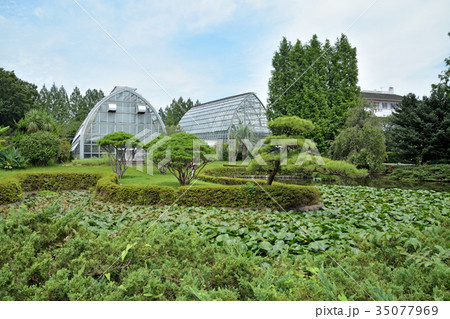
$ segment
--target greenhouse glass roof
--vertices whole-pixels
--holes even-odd
[[[267,126],[267,121],[265,108],[257,96],[253,93],[245,93],[239,95],[233,96],[202,104],[192,108],[184,115],[179,124],[183,131],[193,134],[205,140],[222,140],[229,141],[233,136],[233,131],[240,126],[247,125],[255,134],[259,139],[271,134]]]

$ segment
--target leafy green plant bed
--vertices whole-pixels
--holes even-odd
[[[409,166],[396,166],[388,176],[390,178],[400,180],[407,180],[430,181],[435,181],[450,182],[450,164],[437,164],[435,165]]]
[[[448,208],[449,194],[426,191],[384,190],[362,187],[322,186],[321,191],[325,206],[324,211],[300,213],[271,210],[233,210],[213,208],[151,207],[115,205],[92,201],[90,193],[66,192],[58,196],[41,192],[34,197],[26,198],[20,208],[1,207],[0,230],[0,299],[5,300],[323,300],[449,300],[449,249]]]

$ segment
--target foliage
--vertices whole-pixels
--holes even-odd
[[[346,36],[342,35],[332,47],[327,39],[323,45],[315,34],[308,43],[302,43],[298,40],[294,45],[285,38],[281,41],[279,49],[275,54],[272,60],[273,69],[269,83],[268,109],[267,116],[270,121],[278,117],[295,115],[303,119],[307,119],[313,122],[315,129],[309,132],[306,137],[314,140],[320,151],[324,152],[335,138],[339,131],[344,126],[347,110],[355,105],[361,89],[357,86],[358,76],[356,48],[351,47]]]
[[[372,111],[368,107],[367,103],[361,102],[358,107],[348,110],[349,115],[346,124],[346,128],[342,130],[330,146],[329,152],[331,159],[346,160],[351,163],[363,168],[368,168],[373,171],[378,171],[382,170],[382,165],[385,159],[386,154],[385,137],[379,121]]]
[[[2,151],[0,151],[0,168],[7,169],[17,169],[24,168],[26,165],[28,161],[25,157],[21,155],[20,151],[16,148],[14,147],[10,147]]]
[[[98,180],[104,176],[104,174],[96,173],[77,173],[73,172],[69,173],[65,172],[50,172],[46,173],[18,173],[12,177],[18,180],[23,190],[27,192],[34,191],[50,190],[51,191],[74,190],[86,190],[96,186]],[[111,174],[109,175],[116,176]]]
[[[281,173],[286,175],[303,176],[313,176],[313,173],[316,173],[327,176],[337,176],[345,178],[353,178],[351,179],[366,177],[368,174],[367,170],[363,169],[359,169],[354,165],[344,161],[337,161],[333,160],[323,157],[320,159],[322,163],[318,164],[319,160],[313,156],[308,156],[300,165],[290,164],[286,165],[281,168]]]
[[[39,95],[34,104],[35,108],[46,112],[56,119],[59,133],[63,136],[74,135],[76,131],[91,109],[104,97],[104,93],[100,90],[93,89],[88,89],[83,96],[78,87],[75,87],[70,96],[70,98],[63,86],[59,87],[54,82],[49,90],[44,84],[39,93]]]
[[[181,119],[185,113],[193,107],[199,105],[200,103],[198,100],[194,103],[189,97],[186,101],[181,97],[177,100],[173,99],[170,105],[164,109],[159,109],[158,113],[166,126],[172,126],[176,127]]]
[[[17,128],[22,132],[27,133],[34,133],[40,131],[47,131],[53,133],[57,133],[57,123],[51,114],[44,110],[33,109],[26,113],[24,118],[20,120],[17,124]]]
[[[72,166],[76,167],[83,166],[96,166],[109,165],[109,161],[107,155],[103,154],[100,158],[94,157],[86,159],[74,159],[69,163],[64,164],[64,166]]]
[[[433,85],[430,97],[424,97],[420,99],[411,93],[403,97],[402,101],[397,109],[394,113],[391,120],[393,126],[391,130],[391,138],[390,142],[392,149],[404,162],[411,163],[450,163],[450,89],[448,84],[450,71],[450,58],[446,59],[447,70],[440,75],[440,83]]]
[[[14,71],[7,71],[0,67],[0,117],[2,125],[13,127],[16,121],[19,121],[27,111],[31,109],[34,101],[38,94],[35,85],[19,79],[14,73]]]
[[[435,165],[409,166],[396,166],[393,170],[389,175],[390,178],[402,180],[429,181],[435,181],[450,182],[450,164],[437,164]]]
[[[42,166],[46,166],[48,162],[52,159],[57,157],[59,153],[60,149],[60,142],[59,138],[55,135],[49,132],[45,131],[38,131],[38,132],[27,135],[22,138],[19,143],[19,148],[22,155],[29,159],[32,164]]]
[[[68,140],[67,138],[63,138],[61,139],[60,140],[60,151],[58,157],[58,162],[61,163],[65,163],[70,161],[72,157],[71,148],[71,144]]]
[[[271,186],[263,186],[251,189],[247,186],[223,186],[219,185],[209,186],[197,186],[181,187],[177,189],[165,186],[149,185],[144,186],[140,185],[117,185],[117,180],[112,176],[106,176],[98,181],[95,195],[96,199],[112,202],[136,205],[167,205],[176,203],[177,205],[186,206],[225,207],[241,208],[245,207],[278,208],[280,204],[289,209],[299,209],[305,206],[317,204],[320,199],[320,194],[314,187],[278,184]],[[234,184],[246,184],[234,180]],[[262,182],[254,180],[255,183]],[[249,196],[250,191],[253,195]]]
[[[0,210],[4,217],[0,219],[0,280],[0,299],[5,300],[322,300],[411,300],[449,300],[448,283],[449,274],[448,229],[448,194],[423,191],[388,190],[363,187],[321,186],[326,208],[323,212],[286,213],[277,211],[234,210],[211,208],[148,207],[112,205],[90,200],[90,195],[85,193],[44,194],[26,199],[21,208],[9,207]]]
[[[233,137],[236,141],[236,150],[241,152],[241,157],[244,161],[247,157],[247,152],[249,151],[245,143],[246,140],[252,143],[254,143],[258,140],[255,134],[248,125],[240,125],[234,129]],[[229,154],[228,152],[228,156],[223,158],[225,159],[225,160],[229,158]]]
[[[17,179],[16,179],[12,177],[8,177],[1,180],[0,181],[0,205],[1,205],[18,202],[22,200],[23,196],[22,195],[22,189]]]
[[[97,184],[95,190],[95,199],[117,203],[121,203],[135,205],[166,205],[173,203],[176,198],[176,191],[174,187],[151,185],[117,185],[117,177],[113,175],[107,176],[100,179]]]
[[[295,151],[303,146],[304,140],[300,137],[303,133],[315,128],[311,121],[298,118],[297,116],[292,116],[290,117],[281,117],[269,122],[268,125],[274,134],[278,134],[280,135],[270,136],[264,139],[264,146],[259,149],[260,156],[266,165],[264,165],[263,169],[268,172],[267,185],[271,185],[276,175],[279,171],[282,165],[286,165],[287,155],[290,151],[290,157],[295,154],[291,151]],[[249,166],[249,171],[255,171],[262,167],[257,159],[253,159]],[[284,161],[282,157],[284,152],[286,154],[286,158]],[[295,153],[298,155],[299,152]]]
[[[134,158],[135,153],[137,147],[141,145],[141,141],[132,134],[120,131],[105,135],[101,139],[97,140],[97,144],[104,150],[107,152],[110,165],[114,173],[118,175],[120,180],[128,167],[127,161]]]
[[[0,126],[0,135],[9,130],[9,126],[5,127]],[[3,142],[4,144],[5,140],[0,140],[0,152],[4,150],[4,146],[2,144]]]
[[[188,185],[192,180],[196,179],[198,175],[207,163],[214,160],[213,155],[214,149],[206,144],[204,141],[189,133],[180,132],[168,137],[159,136],[148,143],[143,148],[149,151],[149,159],[155,163],[160,167],[165,166],[177,179],[181,185]],[[171,154],[168,156],[167,152],[168,150]]]

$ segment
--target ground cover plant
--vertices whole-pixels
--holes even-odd
[[[0,224],[2,240],[0,267],[1,299],[7,300],[175,300],[373,300],[448,300],[450,283],[448,214],[449,194],[430,191],[415,191],[362,187],[320,186],[325,206],[323,211],[297,213],[272,210],[234,210],[210,208],[152,207],[112,205],[92,200],[90,193],[70,192],[61,194],[46,192],[25,199],[20,208],[5,206],[0,209]],[[97,283],[96,280],[118,256],[119,260]],[[344,273],[340,267],[344,268],[353,278]],[[339,262],[338,266],[329,255]],[[155,225],[145,232],[156,221]]]

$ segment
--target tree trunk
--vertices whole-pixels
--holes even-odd
[[[267,185],[272,185],[272,183],[275,177],[279,170],[280,166],[280,162],[278,161],[277,161],[274,166],[274,168],[270,173],[267,180]]]

